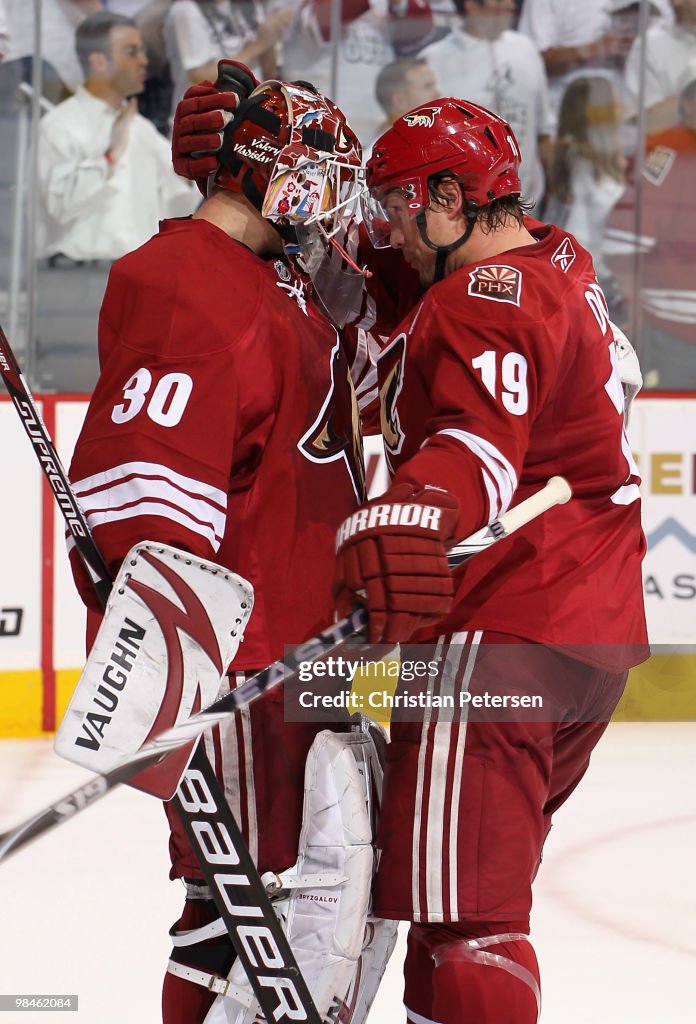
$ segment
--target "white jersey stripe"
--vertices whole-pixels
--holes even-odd
[[[444,921],[443,883],[445,807],[448,790],[447,768],[452,734],[451,721],[436,722],[432,739],[432,755],[431,759],[426,840],[426,908],[429,921]],[[441,674],[440,696],[454,698],[456,679],[462,654],[462,648],[449,643]]]
[[[412,895],[414,915],[414,921],[420,920],[420,900],[419,881],[421,826],[423,811],[423,802],[425,775],[425,763],[427,748],[427,735],[431,717],[432,707],[430,702],[425,708],[421,736],[418,761],[414,816],[414,824],[412,836]],[[435,659],[439,659],[443,644],[443,637],[439,637],[435,653]]]
[[[150,502],[141,502],[134,506],[120,510],[91,513],[86,513],[87,522],[92,530],[107,523],[111,523],[146,515],[162,517],[178,523],[193,532],[206,538],[214,552],[218,551],[221,541],[212,527],[201,523],[180,511],[164,503]]]
[[[127,481],[93,491],[81,497],[81,504],[87,516],[100,512],[116,513],[128,507],[134,507],[145,503],[154,502],[169,506],[188,515],[202,526],[210,528],[217,537],[221,538],[224,532],[226,519],[225,511],[203,498],[194,497],[163,480],[155,480],[151,478],[134,477]]]
[[[162,464],[138,461],[125,463],[77,481],[73,482],[73,488],[78,495],[82,495],[92,490],[98,490],[104,487],[110,486],[131,476],[160,478],[194,495],[198,495],[211,503],[218,504],[223,511],[227,506],[227,496],[225,492],[202,481],[177,473],[169,467]]]
[[[405,1006],[407,1021],[413,1022],[413,1024],[440,1024],[438,1022],[419,1014]]]
[[[637,484],[628,484],[621,487],[611,495],[611,502],[617,505],[629,505],[640,498],[640,492]]]
[[[514,468],[507,458],[488,440],[472,433],[457,429],[447,429],[438,433],[442,435],[453,437],[467,447],[483,464],[494,480],[499,491],[501,503],[501,513],[508,509],[517,486],[518,480]]]
[[[457,892],[458,882],[458,860],[459,806],[469,705],[467,703],[461,710],[456,750],[455,754],[449,827],[449,881],[450,903],[449,911],[452,919],[457,919],[459,915]],[[473,636],[463,678],[456,693],[468,692],[471,678],[483,631],[476,631]],[[452,643],[464,644],[469,633],[453,634]]]
[[[483,481],[489,500],[489,514],[487,522],[490,524],[497,518],[500,512],[500,498],[493,479],[486,469],[482,467],[482,475]]]

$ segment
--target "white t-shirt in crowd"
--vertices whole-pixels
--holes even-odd
[[[189,85],[188,73],[193,69],[224,57],[232,58],[255,37],[257,25],[263,16],[259,8],[235,3],[225,0],[207,4],[203,7],[193,0],[175,0],[167,13],[164,24],[164,36],[167,55],[169,60],[173,86],[173,110]],[[255,11],[253,21],[248,17],[250,9]]]
[[[610,23],[611,0],[583,0],[579,3],[568,0],[524,0],[519,22],[518,29],[533,41],[540,53],[556,47],[581,47],[599,39],[609,31]],[[567,84],[581,69],[575,69],[564,74],[549,77],[550,98],[554,111],[558,111],[562,94]],[[661,22],[674,22],[674,14],[670,0],[651,0],[659,10]]]
[[[55,107],[40,120],[38,162],[41,197],[40,252],[45,256],[61,253],[75,260],[115,259],[142,244],[157,231],[160,218],[185,215],[192,213],[200,201],[196,188],[173,172],[169,145],[148,120],[137,113],[131,123],[126,151],[111,169],[105,157],[118,111],[82,87],[72,96]]]
[[[540,198],[544,190],[544,181],[537,150],[537,137],[554,133],[554,123],[549,103],[545,69],[536,48],[528,38],[515,31],[505,31],[495,40],[481,39],[457,27],[448,36],[423,50],[419,55],[426,58],[435,74],[441,95],[454,96],[482,105],[498,114],[510,123],[519,144],[522,160],[520,171],[524,198],[532,202]]]
[[[0,0],[0,60],[3,59],[8,48],[9,42],[9,29],[5,4],[5,0]]]
[[[561,203],[554,196],[550,197],[545,213],[545,220],[558,225],[575,237],[581,245],[591,253],[597,273],[605,273],[607,269],[604,258],[604,241],[607,218],[623,193],[625,186],[623,182],[606,173],[597,174],[591,162],[585,158],[577,158],[573,164],[570,184],[572,199],[569,203]]]
[[[143,8],[150,0],[109,0],[104,6],[111,12],[117,13],[133,19]]]
[[[656,24],[648,30],[645,43],[645,71],[644,106],[649,107],[679,92],[681,78],[688,66],[696,60],[696,25],[689,28],[679,25]],[[641,53],[640,41],[636,40],[629,52],[625,70],[626,85],[633,100],[637,100],[639,94]]]
[[[385,115],[375,97],[375,83],[380,70],[395,57],[388,31],[387,16],[387,0],[371,0],[371,8],[358,18],[344,26],[338,48],[337,87],[334,94],[331,77],[331,44],[322,40],[311,20],[301,10],[283,40],[283,74],[287,80],[301,79],[310,81],[321,92],[332,97],[345,113],[351,126],[361,140],[373,139]]]
[[[87,13],[69,0],[42,0],[42,31],[41,35],[43,59],[53,66],[65,85],[72,91],[84,80],[75,49],[75,30]],[[24,0],[4,0],[10,36],[9,44],[4,60],[10,61],[31,55],[34,51],[34,4]]]

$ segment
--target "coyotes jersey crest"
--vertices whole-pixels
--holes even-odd
[[[331,354],[331,381],[328,393],[317,418],[298,443],[298,447],[304,456],[314,462],[344,460],[358,502],[365,499],[365,474],[358,403],[345,356],[338,340]]]

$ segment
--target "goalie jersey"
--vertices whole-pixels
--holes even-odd
[[[335,528],[363,496],[363,466],[358,410],[346,360],[335,331],[316,309],[301,280],[281,258],[264,261],[204,219],[165,221],[158,236],[114,264],[102,307],[99,332],[100,377],[71,463],[71,477],[96,541],[113,573],[132,544],[146,538],[175,545],[220,563],[253,582],[256,605],[234,668],[259,668],[282,655],[284,646],[313,636],[330,621]],[[89,601],[89,588],[82,582],[83,597]]]
[[[552,475],[565,475],[574,491],[574,499],[538,518],[510,538],[478,555],[458,574],[453,612],[437,631],[444,633],[473,628],[512,634],[534,642],[572,646],[575,657],[611,670],[620,670],[647,657],[641,574],[645,543],[641,527],[638,473],[623,428],[623,398],[608,310],[589,255],[573,237],[552,226],[529,223],[536,243],[454,271],[433,287],[402,322],[378,360],[382,434],[394,481],[436,486],[456,495],[460,503],[459,537],[464,537],[541,488]]]

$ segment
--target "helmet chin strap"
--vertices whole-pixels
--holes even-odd
[[[435,244],[429,237],[427,231],[425,209],[421,209],[416,216],[416,221],[421,239],[427,247],[436,253],[435,273],[433,283],[437,283],[443,279],[447,257],[453,251],[465,243],[471,235],[476,221],[476,213],[471,211],[466,214],[468,223],[466,231],[456,240],[445,246]]]

